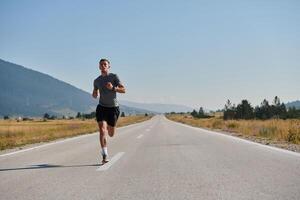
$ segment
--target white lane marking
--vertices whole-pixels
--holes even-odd
[[[144,136],[143,135],[143,134],[140,135],[136,138],[139,139]]]
[[[188,125],[166,119],[167,120],[169,121],[185,127],[199,131],[201,131],[212,134],[219,135],[225,137],[231,138],[232,139],[241,141],[249,144],[253,144],[267,148],[281,152],[289,154],[300,157],[300,153],[291,151],[290,150],[282,149],[277,147],[269,146],[259,143],[248,140],[241,138],[225,134],[226,133],[221,133],[197,127],[193,127]]]
[[[117,153],[114,157],[113,156],[109,162],[99,167],[96,171],[103,171],[107,170],[116,162],[123,156],[125,152],[121,152]]]

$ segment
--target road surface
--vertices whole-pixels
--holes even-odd
[[[300,154],[270,147],[210,131],[191,127],[170,121],[163,116],[156,116],[149,121],[125,127],[119,128],[115,137],[108,140],[108,148],[111,161],[103,166],[99,164],[101,159],[99,155],[99,141],[97,133],[54,142],[31,149],[0,155],[0,196],[1,200],[18,199],[26,200],[41,199],[68,199],[72,200],[95,199],[121,199],[151,200],[172,199],[226,199],[230,200],[255,199],[277,199],[300,200]]]

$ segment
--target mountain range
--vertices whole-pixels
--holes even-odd
[[[85,113],[89,113],[94,111],[97,104],[98,104],[98,100],[92,98],[90,93],[43,73],[12,63],[0,59],[0,116],[38,116],[40,117],[47,113],[51,115],[64,116],[75,116],[78,112]],[[193,108],[186,106],[174,104],[144,103],[140,103],[124,100],[120,100],[120,110],[125,113],[125,115],[150,113],[154,114],[170,112],[191,112]],[[289,102],[285,105],[288,107],[293,107],[300,108],[300,101]]]
[[[0,116],[38,116],[40,117],[47,113],[51,115],[64,116],[75,116],[78,112],[85,113],[89,113],[95,110],[98,100],[92,98],[90,93],[80,89],[46,74],[0,59]],[[127,115],[132,114],[139,114],[150,113],[154,114],[174,111],[181,112],[191,111],[191,108],[179,105],[157,104],[146,104],[127,101],[120,101],[120,110]]]
[[[78,112],[85,113],[89,113],[95,110],[96,105],[98,104],[98,100],[92,98],[91,94],[62,81],[43,73],[38,72],[13,63],[8,62],[0,59],[0,116],[42,116],[46,113],[59,116],[65,115],[68,116],[75,116]],[[120,105],[120,110],[126,114],[134,114],[155,113],[148,110]]]
[[[300,100],[296,100],[296,101],[286,103],[286,107],[291,108],[291,107],[295,107],[296,109],[300,109]]]
[[[175,112],[189,112],[193,111],[193,108],[187,106],[174,104],[169,104],[151,103],[140,103],[128,101],[122,100],[119,102],[123,105],[126,105],[132,107],[139,108],[143,108],[149,110],[154,111],[158,113]]]

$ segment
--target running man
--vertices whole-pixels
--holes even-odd
[[[99,68],[101,72],[100,76],[94,80],[94,87],[92,95],[94,98],[98,98],[98,90],[100,95],[99,103],[96,110],[96,119],[98,123],[100,135],[101,154],[103,159],[102,162],[103,164],[109,161],[108,157],[107,142],[107,132],[110,137],[113,137],[115,133],[116,125],[120,113],[119,106],[116,93],[125,93],[125,87],[120,81],[117,75],[109,72],[110,68],[110,64],[109,60],[105,59],[101,59],[99,63]]]

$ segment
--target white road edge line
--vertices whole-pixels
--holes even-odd
[[[126,153],[124,152],[120,152],[118,153],[114,156],[113,156],[109,162],[99,167],[96,171],[105,171],[107,170],[116,162]]]
[[[300,157],[300,153],[291,151],[290,150],[282,149],[277,147],[269,146],[259,143],[248,140],[241,138],[229,135],[224,134],[226,133],[221,133],[210,130],[202,129],[204,128],[195,127],[184,124],[166,119],[169,120],[171,122],[175,123],[181,126],[187,127],[191,129],[197,130],[198,131],[202,131],[208,133],[210,133],[233,139],[241,141],[246,143],[253,144],[264,147],[270,149],[285,153]]]
[[[98,134],[98,132],[94,132],[94,133],[87,134],[73,137],[52,142],[44,144],[30,148],[21,150],[19,150],[4,154],[0,154],[0,158],[3,157],[12,155],[29,151],[45,147],[52,145],[61,143],[66,142],[73,140],[79,139],[85,137],[91,136],[95,134]],[[139,123],[133,124],[132,124],[125,126],[117,128],[118,131],[125,129],[131,128],[131,127],[139,125],[144,122],[148,122],[146,121],[144,121]]]
[[[142,134],[138,136],[137,139],[139,139],[143,137],[143,134]]]
[[[94,133],[78,136],[74,137],[61,140],[52,142],[45,144],[41,145],[26,149],[20,150],[5,154],[0,155],[0,157],[3,157],[15,154],[24,152],[29,151],[36,149],[42,148],[48,146],[61,143],[73,140],[79,139],[84,137],[88,137],[98,133],[97,131],[96,133]]]

